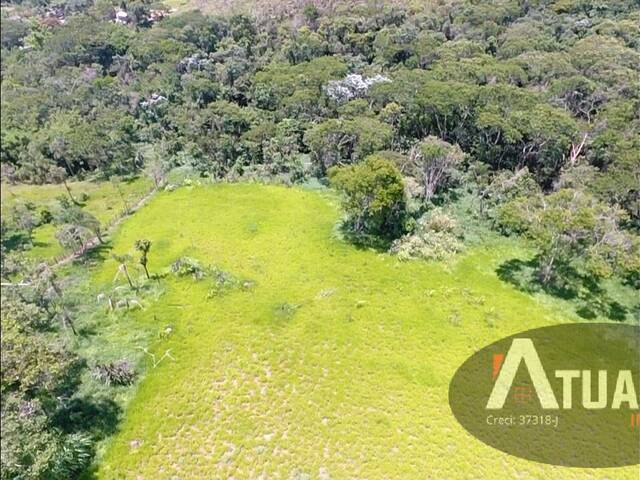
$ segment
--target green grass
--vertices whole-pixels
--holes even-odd
[[[107,336],[118,342],[124,332],[141,331],[159,334],[152,351],[160,356],[169,348],[173,357],[153,368],[147,363],[146,374],[129,405],[119,431],[107,445],[94,477],[101,479],[307,478],[560,479],[637,479],[638,468],[596,470],[568,469],[535,463],[506,455],[475,440],[454,420],[448,405],[448,384],[458,366],[476,350],[500,338],[525,329],[579,319],[568,302],[523,293],[496,277],[495,270],[504,260],[528,254],[510,239],[472,248],[453,264],[401,263],[391,256],[346,245],[334,234],[339,211],[334,197],[327,192],[254,185],[224,185],[163,192],[124,223],[113,239],[114,253],[130,252],[136,238],[153,240],[149,264],[151,272],[160,272],[179,256],[189,256],[255,282],[254,287],[207,299],[211,280],[162,279],[165,294],[141,311],[112,319]],[[117,266],[110,258],[94,267],[90,277],[96,289],[111,283]],[[174,329],[167,339],[158,337],[168,324]]]
[[[78,199],[82,193],[88,195],[88,199],[82,203],[85,209],[94,215],[104,224],[117,217],[125,207],[125,203],[129,206],[133,205],[152,188],[152,181],[145,177],[139,177],[129,180],[121,181],[117,183],[84,181],[80,182],[68,182],[73,195]],[[55,209],[58,203],[56,197],[67,194],[65,187],[61,184],[33,185],[15,185],[3,184],[1,191],[1,210],[3,216],[7,214],[14,203],[28,201],[34,203],[39,211],[43,208]],[[33,236],[33,247],[28,253],[32,258],[45,259],[62,255],[64,251],[55,238],[56,225],[48,224],[35,229]]]

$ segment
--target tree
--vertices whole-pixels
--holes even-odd
[[[19,295],[13,292],[3,296],[2,323],[2,391],[12,390],[31,395],[49,392],[62,382],[73,359],[72,355],[65,351],[63,345],[52,341],[44,333],[51,323],[49,314],[42,308],[34,304],[21,299]]]
[[[56,217],[56,222],[59,224],[74,226],[77,232],[87,230],[95,235],[100,243],[104,243],[102,236],[102,229],[100,221],[93,215],[80,207],[76,205],[72,205],[65,197],[59,197],[60,209]],[[67,229],[67,233],[71,233],[71,229]]]
[[[371,155],[359,164],[341,167],[334,167],[329,170],[328,174],[331,184],[343,194],[343,207],[347,215],[347,226],[357,235],[370,235],[386,239],[393,239],[402,233],[405,209],[404,184],[401,174],[392,162],[376,155]]]
[[[147,279],[151,278],[150,277],[147,267],[148,259],[148,253],[151,247],[152,242],[146,239],[142,239],[140,240],[136,240],[135,244],[135,248],[140,254],[139,262],[142,266],[145,272]]]
[[[71,224],[65,224],[56,232],[55,236],[61,246],[65,249],[73,253],[79,252],[78,253],[83,254],[87,243],[92,237],[92,233],[86,228],[79,225]]]
[[[87,467],[93,457],[93,439],[81,433],[68,434],[59,429],[55,418],[59,409],[64,408],[62,399],[68,399],[73,395],[77,386],[76,374],[80,365],[78,357],[67,348],[65,343],[53,333],[55,327],[51,321],[57,313],[41,304],[60,301],[43,298],[43,289],[50,290],[53,280],[47,269],[34,272],[23,272],[35,277],[31,282],[25,280],[8,288],[2,287],[1,334],[2,373],[0,381],[2,396],[1,416],[2,446],[1,470],[3,479],[16,478],[34,479],[47,478],[74,478]]]
[[[573,115],[583,118],[588,122],[591,122],[592,118],[597,112],[598,108],[606,101],[606,94],[599,87],[597,83],[583,76],[576,75],[567,78],[563,78],[556,81],[550,86],[550,92],[554,100],[572,112]]]
[[[422,188],[422,195],[425,201],[430,201],[437,191],[447,187],[456,178],[465,155],[457,144],[452,144],[433,136],[429,136],[411,149],[410,153],[406,160],[401,166],[402,173],[414,177]]]
[[[20,202],[12,205],[10,212],[11,223],[18,229],[24,231],[27,235],[28,241],[31,242],[34,229],[38,226],[38,220],[35,214],[35,205],[29,202],[24,203]]]
[[[481,88],[475,123],[476,132],[474,144],[474,152],[478,159],[497,169],[507,168],[517,170],[527,166],[542,186],[548,187],[554,180],[563,165],[573,143],[579,135],[577,122],[566,112],[541,102],[532,94],[515,87],[500,85],[492,85]]]
[[[301,115],[312,116],[320,111],[320,105],[322,89],[329,81],[344,77],[348,70],[347,66],[341,58],[334,56],[322,56],[294,65],[287,63],[273,62],[254,75],[251,97],[254,103],[260,108],[279,111],[287,100],[303,92],[307,93],[314,98],[309,110],[301,112]]]
[[[499,214],[499,222],[525,234],[538,249],[539,280],[544,284],[550,283],[566,272],[568,267],[596,278],[606,278],[615,273],[633,273],[640,270],[640,243],[639,238],[621,229],[620,225],[625,217],[624,211],[618,207],[610,206],[599,201],[591,194],[573,189],[562,189],[548,195],[540,194],[527,197],[519,197],[503,206]]]
[[[63,292],[63,290],[56,274],[46,263],[38,265],[33,275],[34,297],[36,304],[44,307],[48,313],[59,320],[63,328],[70,328],[73,334],[77,336],[75,325],[69,312],[69,303]]]
[[[3,49],[6,48],[8,49],[19,46],[24,43],[24,38],[30,33],[30,25],[25,19],[18,17],[17,19],[11,18],[3,11],[0,18],[1,26],[0,43]]]
[[[534,177],[529,171],[527,167],[515,171],[505,170],[501,170],[485,178],[480,179],[481,189],[478,193],[480,197],[480,213],[488,216],[490,219],[495,220],[499,209],[510,202],[519,198],[528,198],[540,195],[541,190]],[[504,229],[506,225],[498,225]],[[508,228],[503,232],[508,233]],[[476,165],[475,169],[479,169]]]
[[[314,24],[320,16],[318,9],[313,3],[305,3],[303,10],[303,14],[308,23]]]
[[[390,126],[372,118],[362,117],[357,117],[349,120],[331,119],[311,127],[305,134],[305,142],[310,148],[312,160],[320,174],[324,174],[331,166],[356,162],[377,151],[385,149],[390,143],[393,136],[393,132]]]
[[[64,186],[68,196],[71,202],[75,205],[80,206],[80,202],[74,197],[67,181],[69,177],[67,172],[63,167],[53,166],[50,171],[49,180],[55,183],[59,183],[62,182]]]

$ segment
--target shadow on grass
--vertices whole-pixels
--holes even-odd
[[[101,440],[115,433],[122,413],[122,409],[116,402],[109,398],[103,397],[78,397],[70,400],[61,408],[56,412],[53,418],[54,425],[66,433],[86,432],[91,434],[97,440]]]
[[[105,242],[94,247],[88,250],[82,255],[75,259],[74,262],[83,263],[81,264],[89,263],[93,263],[102,262],[111,257],[111,252],[113,248],[111,241],[105,241]]]
[[[497,268],[496,273],[500,279],[513,285],[520,290],[529,293],[543,292],[552,296],[572,302],[576,305],[576,312],[582,319],[593,319],[602,316],[615,321],[625,321],[629,312],[625,306],[611,299],[595,277],[583,275],[570,265],[557,265],[555,279],[546,283],[541,282],[538,275],[538,257],[528,260],[512,259],[505,262]]]
[[[66,435],[81,434],[92,438],[92,444],[88,454],[93,458],[96,452],[95,447],[95,442],[101,441],[116,433],[122,414],[122,408],[111,398],[108,392],[95,393],[79,392],[82,383],[81,376],[87,367],[86,360],[77,360],[71,367],[64,381],[54,393],[59,401],[49,402],[50,407],[53,407],[50,418],[51,427]],[[87,470],[81,474],[81,478],[94,478],[92,461],[86,466]]]
[[[8,231],[7,233],[3,232],[3,237],[2,239],[3,245],[7,251],[22,250],[29,247],[33,246],[33,242],[29,235],[24,232],[20,231]]]
[[[373,250],[379,253],[384,253],[388,251],[394,239],[383,238],[373,235],[355,232],[349,222],[341,222],[336,230],[338,237],[345,242],[350,244],[360,250]]]

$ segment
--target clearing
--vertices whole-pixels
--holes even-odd
[[[148,263],[152,273],[162,272],[179,256],[193,257],[251,281],[251,287],[208,298],[211,281],[167,276],[161,280],[166,293],[143,310],[115,319],[111,328],[138,328],[161,332],[171,325],[171,335],[158,335],[152,351],[159,357],[170,348],[171,356],[154,368],[149,365],[116,435],[108,443],[95,477],[100,479],[309,478],[558,479],[637,478],[637,467],[600,470],[566,469],[518,459],[491,448],[472,437],[453,418],[447,400],[448,383],[458,366],[472,353],[492,341],[528,328],[581,319],[563,301],[524,294],[498,278],[494,271],[503,261],[527,254],[509,239],[472,249],[449,265],[415,262],[403,263],[386,254],[356,248],[341,241],[334,228],[339,217],[337,201],[330,192],[270,186],[240,184],[185,188],[161,193],[124,222],[113,238],[113,253],[131,252],[135,239],[146,238],[153,241]],[[111,284],[117,265],[111,258],[93,267],[92,280],[97,289]]]

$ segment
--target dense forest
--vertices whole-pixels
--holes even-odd
[[[168,172],[178,168],[208,181],[252,181],[297,184],[316,179],[341,191],[346,218],[343,231],[353,242],[390,251],[404,259],[442,260],[464,249],[471,230],[482,227],[502,235],[521,235],[536,249],[532,283],[552,293],[580,287],[597,291],[599,281],[610,278],[638,289],[640,282],[640,10],[636,1],[538,0],[443,0],[419,4],[340,4],[313,2],[263,15],[236,14],[206,15],[198,11],[174,11],[158,2],[26,0],[2,4],[2,55],[1,152],[2,182],[38,184],[146,175],[163,188]],[[69,197],[56,212],[37,215],[21,204],[2,218],[2,279],[13,283],[23,276],[39,280],[28,293],[3,292],[2,329],[2,478],[74,478],[92,461],[94,435],[65,431],[59,399],[81,361],[50,333],[56,324],[73,328],[71,309],[60,298],[57,275],[45,265],[26,267],[15,247],[17,236],[44,222],[62,225],[59,240],[72,251],[95,233],[100,239],[100,224]],[[108,374],[130,383],[128,365],[110,365]],[[459,204],[471,206],[461,214]]]

